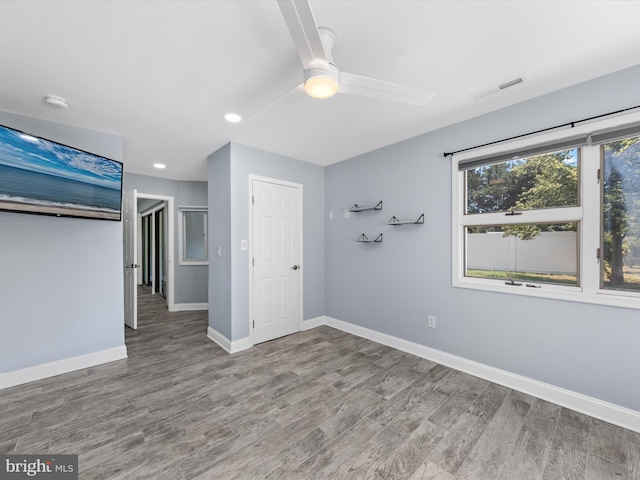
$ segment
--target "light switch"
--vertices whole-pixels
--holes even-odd
[[[246,240],[241,240],[241,250],[246,251],[248,248],[248,241]]]
[[[219,244],[217,247],[217,256],[220,257],[221,257],[221,247]]]

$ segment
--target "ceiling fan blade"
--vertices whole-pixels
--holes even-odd
[[[276,106],[282,107],[290,105],[294,103],[305,96],[304,83],[300,83],[300,84],[272,101],[247,117],[245,121],[256,121],[265,113],[272,108]]]
[[[288,27],[302,63],[305,70],[316,68],[328,68],[327,55],[323,46],[318,27],[313,15],[309,2],[306,0],[277,0],[286,23]]]
[[[415,88],[376,79],[348,73],[340,72],[340,83],[338,91],[340,93],[362,96],[391,101],[423,106],[427,104],[436,94]]]

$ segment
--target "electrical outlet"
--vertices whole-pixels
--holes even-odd
[[[428,315],[428,327],[431,328],[436,328],[436,317],[433,315]]]
[[[334,215],[333,211],[329,211],[329,220],[333,220]]]
[[[349,218],[349,211],[350,210],[346,209],[344,211],[344,218],[347,219]]]

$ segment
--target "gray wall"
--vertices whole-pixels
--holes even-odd
[[[42,216],[0,212],[0,374],[62,359],[96,352],[124,345],[124,312],[122,257],[122,222]],[[0,111],[0,124],[18,129],[116,160],[122,161],[122,138],[116,136],[6,113]]]
[[[209,325],[228,339],[232,339],[232,298],[231,281],[232,277],[231,248],[231,171],[230,163],[231,155],[231,145],[227,144],[208,157],[209,193],[209,215],[208,234],[210,258],[209,267]],[[218,256],[218,246],[220,250],[220,256]]]
[[[125,172],[124,179],[124,191],[136,189],[138,193],[162,195],[174,197],[174,217],[175,221],[174,230],[175,292],[174,303],[206,303],[208,299],[208,267],[204,265],[179,265],[179,236],[178,207],[183,206],[207,206],[207,181],[178,181],[143,175]]]
[[[242,145],[231,143],[209,157],[209,181],[220,182],[216,177],[217,170],[226,175],[225,164],[229,163],[229,192],[226,185],[218,185],[223,191],[217,192],[215,187],[210,188],[210,209],[217,204],[224,206],[229,197],[231,217],[227,233],[227,219],[217,216],[211,221],[214,232],[218,228],[224,229],[225,235],[229,234],[231,259],[229,275],[225,274],[219,279],[213,271],[213,289],[227,289],[226,279],[230,280],[231,316],[231,341],[249,337],[249,251],[240,250],[241,240],[249,240],[250,207],[249,202],[249,178],[250,174],[303,184],[303,228],[304,320],[324,315],[324,176],[322,167]],[[214,328],[227,336],[228,328],[219,329],[220,325],[212,323],[211,317],[216,314],[214,305],[210,305],[210,324]],[[218,243],[210,236],[209,250],[215,253]],[[230,254],[228,249],[223,251],[223,256]]]
[[[640,411],[640,383],[636,381],[640,362],[640,316],[637,310],[453,288],[451,284],[451,179],[450,160],[443,158],[443,153],[631,106],[640,105],[640,66],[629,69],[445,128],[327,167],[325,171],[326,211],[334,210],[334,221],[326,221],[326,315],[535,379]],[[342,212],[354,203],[369,204],[384,200],[384,211],[352,214],[347,221]],[[425,225],[386,226],[386,221],[393,215],[404,218],[411,218],[425,212]],[[382,244],[361,244],[354,241],[362,232],[369,234],[385,233]],[[427,329],[426,322],[427,313],[437,315],[437,329]]]

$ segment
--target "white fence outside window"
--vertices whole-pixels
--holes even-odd
[[[542,232],[531,240],[522,240],[514,236],[503,236],[502,232],[478,233],[471,233],[467,235],[467,269],[476,270],[492,270],[549,274],[560,274],[577,275],[576,264],[577,233],[572,231],[561,231],[559,232]]]

